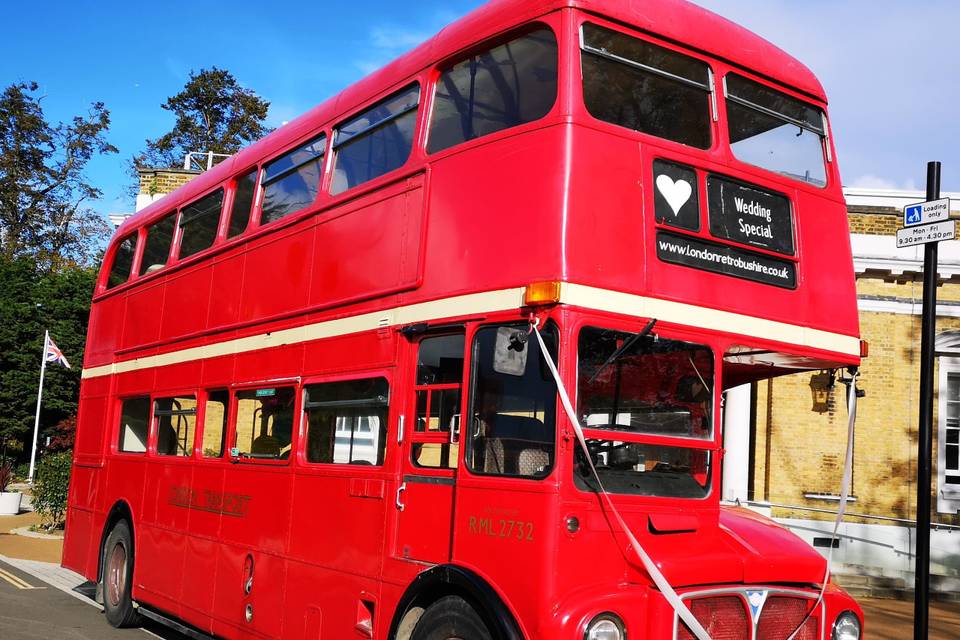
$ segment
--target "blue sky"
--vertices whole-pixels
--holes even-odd
[[[6,24],[32,26],[7,30],[0,42],[0,83],[37,80],[49,120],[66,120],[100,99],[113,115],[109,138],[121,154],[92,162],[87,175],[105,194],[95,208],[103,214],[133,210],[124,192],[126,159],[142,150],[144,139],[162,135],[174,122],[159,105],[182,88],[191,70],[217,66],[231,71],[239,81],[271,102],[269,123],[275,127],[312,107],[482,3],[478,0],[312,2],[280,0],[268,3],[239,0],[230,3],[172,0],[161,4],[111,0],[6,4]],[[829,95],[841,169],[846,185],[922,189],[927,159],[944,161],[944,190],[960,191],[960,128],[956,114],[960,104],[960,61],[952,29],[960,20],[960,4],[952,0],[927,0],[915,3],[884,0],[696,0],[701,4],[759,33],[806,63],[820,77]]]

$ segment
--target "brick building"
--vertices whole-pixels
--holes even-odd
[[[912,584],[917,462],[918,404],[923,248],[896,249],[895,233],[902,225],[903,206],[925,200],[924,193],[846,189],[862,335],[870,344],[870,354],[862,366],[859,386],[867,394],[860,399],[854,444],[853,482],[844,526],[834,556],[841,572],[880,574],[896,578],[906,587]],[[782,377],[727,392],[725,421],[727,457],[725,461],[723,498],[741,501],[768,513],[825,552],[839,500],[847,430],[846,387],[837,380],[842,372],[823,371]],[[934,589],[957,590],[960,572],[960,363],[960,242],[952,241],[940,244],[935,389],[933,520],[935,529],[931,536],[932,573],[938,576]],[[953,195],[953,217],[960,215],[960,194]]]

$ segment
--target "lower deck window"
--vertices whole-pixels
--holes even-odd
[[[386,444],[386,430],[388,411],[389,385],[385,378],[370,378],[358,380],[342,381],[307,386],[304,408],[307,421],[307,433],[306,456],[309,463],[349,464],[378,466],[383,464]]]
[[[470,470],[479,474],[541,478],[548,475],[553,466],[557,390],[536,340],[528,336],[528,326],[485,327],[477,332],[474,344],[473,370],[472,418],[466,458]],[[542,333],[555,361],[556,332],[551,326]]]
[[[295,395],[293,387],[263,388],[240,391],[236,395],[237,409],[234,455],[241,458],[272,460],[284,460],[288,458],[291,450],[294,402]]]
[[[208,392],[204,410],[204,424],[202,438],[202,456],[209,458],[218,458],[222,456],[224,451],[227,426],[229,395],[228,390],[217,390]]]
[[[192,455],[196,422],[197,403],[195,398],[191,396],[176,397],[156,399],[154,403],[154,416],[157,427],[157,454],[165,456],[188,456]]]
[[[146,452],[148,439],[150,416],[150,397],[136,397],[122,400],[118,447],[119,452],[142,453]]]
[[[708,496],[711,456],[708,450],[634,443],[611,440],[588,439],[587,444],[603,488],[612,493],[682,498],[702,498]],[[598,487],[581,448],[578,444],[575,454],[575,485],[582,490],[598,491]]]

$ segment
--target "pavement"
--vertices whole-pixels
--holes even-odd
[[[118,630],[110,627],[102,615],[102,607],[76,588],[86,583],[85,577],[59,566],[62,550],[62,539],[37,538],[11,534],[12,530],[28,527],[39,522],[39,518],[30,511],[16,516],[0,516],[0,637],[4,640],[46,640],[50,639],[91,640],[122,638],[133,640],[150,636],[167,640],[186,640],[184,636],[158,625],[151,625],[144,628]],[[909,600],[893,600],[858,598],[866,618],[865,640],[905,640],[913,637],[913,602]],[[930,607],[929,640],[960,640],[960,603],[933,602]]]

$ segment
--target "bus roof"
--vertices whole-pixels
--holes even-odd
[[[359,81],[175,191],[177,202],[191,200],[243,169],[252,167],[269,155],[282,150],[314,131],[406,81],[424,69],[455,56],[462,51],[501,32],[558,9],[575,8],[604,16],[744,68],[825,102],[826,98],[822,85],[808,68],[787,53],[748,30],[714,13],[685,0],[493,0],[449,25],[417,47]],[[119,238],[146,221],[171,208],[170,198],[163,198],[127,219],[118,229],[113,238]]]

